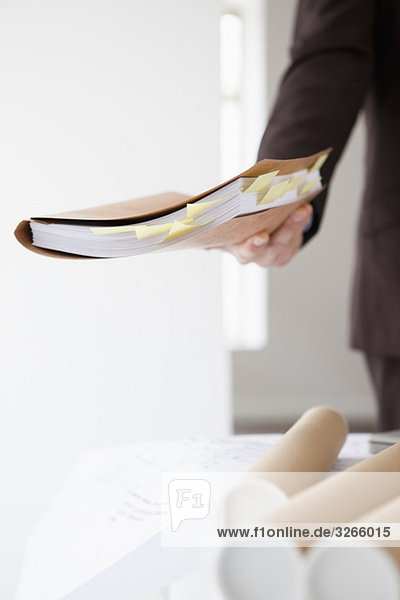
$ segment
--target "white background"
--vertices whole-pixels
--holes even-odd
[[[139,439],[194,434],[222,434],[229,429],[227,357],[221,339],[220,263],[217,254],[196,252],[110,261],[69,262],[43,258],[24,250],[11,234],[18,221],[34,213],[55,212],[168,190],[195,193],[219,182],[218,3],[211,0],[192,2],[181,0],[142,2],[134,0],[2,0],[0,7],[0,191],[2,200],[0,274],[1,303],[0,534],[0,598],[6,600],[13,598],[24,540],[29,530],[77,458],[88,448],[131,442]]]

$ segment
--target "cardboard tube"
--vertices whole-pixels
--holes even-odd
[[[348,426],[346,421],[339,413],[325,406],[317,406],[306,411],[299,419],[269,451],[253,466],[250,472],[323,472],[331,469],[346,439],[348,432]]]
[[[266,526],[270,523],[326,523],[351,522],[357,519],[364,522],[366,518],[372,522],[397,521],[400,504],[400,476],[392,476],[400,471],[400,444],[396,444],[341,473],[334,475],[299,493],[280,506],[264,514],[263,521]],[[327,547],[314,549],[310,552],[305,580],[306,595],[312,600],[353,600],[358,597],[369,600],[379,600],[384,597],[388,600],[398,600],[400,593],[399,577],[395,561],[399,555],[397,549],[393,548],[385,552],[380,548]],[[255,590],[261,586],[271,573],[279,572],[285,578],[297,577],[302,564],[299,548],[233,548],[222,557],[225,562],[224,581],[232,573],[232,584],[226,597],[234,599],[247,600],[245,595],[237,593],[234,584],[239,577],[250,571],[250,564],[254,559],[250,550],[256,551],[264,568],[251,571]],[[235,553],[242,561],[243,567],[239,568]],[[291,598],[289,592],[276,598]],[[263,561],[268,555],[275,560]],[[385,502],[393,501],[383,507]]]
[[[306,411],[299,419],[283,436],[250,470],[252,477],[273,483],[289,497],[316,483],[324,477],[324,473],[330,471],[346,439],[348,432],[348,425],[344,418],[337,412],[325,406],[317,406]]]
[[[400,472],[400,444],[396,444],[341,473],[333,475],[296,495],[285,504],[268,512],[263,519],[265,523],[327,523],[352,522],[386,502],[396,499],[400,496],[400,477],[392,474]],[[328,547],[315,549],[310,552],[305,583],[307,596],[312,600],[333,600],[337,598],[344,600],[352,600],[359,597],[370,600],[378,600],[382,597],[392,600],[398,600],[400,590],[397,572],[393,559],[379,548]],[[286,556],[282,555],[282,560],[286,560],[286,566],[281,565],[289,577],[294,569]],[[373,513],[372,518],[378,522],[383,518],[382,514]],[[386,513],[388,518],[392,518],[392,513]]]
[[[400,495],[385,504],[378,507],[374,510],[361,516],[357,521],[363,523],[385,523],[389,524],[393,523],[400,524]],[[384,541],[385,546],[380,547],[392,557],[400,572],[400,541],[395,540],[391,541]]]
[[[378,541],[374,547],[361,547],[317,548],[310,551],[306,574],[306,590],[311,600],[323,598],[337,597],[346,600],[351,600],[355,598],[397,600],[400,596],[400,548],[397,541],[384,541],[385,546],[380,546]],[[361,516],[356,520],[360,523],[400,523],[400,495],[392,500]],[[358,577],[353,577],[356,572]]]
[[[231,547],[224,550],[219,562],[219,577],[220,587],[224,597],[229,600],[264,600],[268,598],[275,600],[301,600],[298,595],[300,582],[303,575],[302,570],[303,565],[296,548],[287,547],[271,548],[267,547],[237,548]]]
[[[266,510],[281,506],[287,503],[290,496],[318,482],[333,465],[346,438],[348,427],[342,416],[328,407],[316,407],[307,411],[288,431],[254,466],[247,475],[226,497],[222,507],[221,516],[225,527],[237,527],[241,525],[248,527],[251,523],[260,524]],[[275,600],[294,600],[297,596],[298,584],[303,565],[299,549],[295,547],[284,546],[280,547],[232,547],[223,549],[219,562],[219,577],[224,596],[230,600],[261,600],[267,595]]]
[[[378,548],[372,547],[327,547],[314,549],[310,552],[305,576],[304,589],[304,597],[310,600],[359,600],[399,600],[400,594],[400,588],[398,572],[395,564],[385,552]]]
[[[333,465],[346,438],[348,427],[346,422],[340,414],[328,407],[318,406],[307,411],[285,434],[252,468],[246,476],[227,494],[222,505],[220,523],[226,527],[234,527],[247,526],[251,523],[258,524],[266,511],[286,503],[288,498],[321,480]]]
[[[355,520],[361,515],[394,498],[400,494],[400,477],[395,477],[389,473],[400,472],[400,443],[394,445],[340,473],[333,475],[296,495],[285,504],[265,514],[263,520],[267,522],[292,523],[322,523],[351,522]]]

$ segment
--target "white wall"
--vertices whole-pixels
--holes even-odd
[[[374,414],[373,401],[365,369],[360,355],[348,349],[348,320],[350,289],[354,257],[355,228],[362,185],[363,131],[359,124],[344,155],[332,184],[323,226],[317,238],[308,245],[291,264],[283,269],[269,270],[269,342],[264,351],[235,353],[233,358],[235,417],[239,423],[255,426],[289,421],[313,404],[328,403],[342,411],[354,421],[368,424]],[[278,84],[288,59],[288,50],[296,0],[281,2],[270,0],[268,4],[268,20],[266,29],[268,52],[268,95],[270,108],[276,93]]]
[[[3,0],[0,5],[0,189],[2,201],[1,236],[1,391],[0,448],[1,491],[0,498],[0,598],[12,599],[25,535],[79,455],[91,447],[132,442],[138,439],[194,434],[220,434],[229,430],[228,366],[221,338],[220,265],[217,253],[180,253],[111,261],[71,262],[37,257],[18,245],[11,234],[17,221],[31,214],[76,208],[169,189],[194,193],[217,183],[219,172],[218,4],[212,0],[154,0],[148,3],[137,0]]]

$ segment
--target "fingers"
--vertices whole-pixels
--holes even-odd
[[[274,245],[270,242],[271,245],[267,247],[263,254],[256,258],[255,263],[262,267],[268,268],[273,267],[281,267],[286,265],[295,256],[302,244],[303,239],[302,234],[297,234],[289,241],[291,242],[285,245],[276,244]]]
[[[268,232],[259,232],[257,235],[249,239],[243,243],[237,246],[237,257],[239,261],[243,264],[253,261],[264,251],[267,246],[269,242],[269,236]]]
[[[297,238],[300,233],[301,236],[303,231],[312,215],[312,208],[310,204],[306,205],[301,207],[275,232],[271,238],[271,244],[290,245],[295,238]]]
[[[259,232],[253,237],[240,244],[233,245],[227,248],[237,259],[242,264],[246,264],[250,262],[255,262],[256,260],[265,249],[267,247],[269,240],[269,234],[266,232]]]
[[[278,267],[287,264],[299,250],[303,240],[302,233],[310,219],[312,214],[312,208],[310,204],[301,207],[270,237],[267,232],[261,232],[244,242],[224,248],[233,254],[241,264],[246,264],[252,262],[264,267]]]
[[[256,263],[261,266],[268,267],[280,267],[286,265],[295,255],[301,246],[303,238],[302,233],[312,214],[312,209],[311,205],[307,204],[296,211],[271,237],[268,246],[263,254],[257,258]]]

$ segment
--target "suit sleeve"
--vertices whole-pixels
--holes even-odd
[[[291,51],[291,63],[283,77],[273,110],[259,149],[259,158],[279,158],[286,159],[309,155],[332,145],[333,151],[322,169],[324,183],[329,183],[337,163],[343,151],[371,83],[374,67],[374,0],[299,0]],[[305,242],[317,232],[322,218],[327,195],[326,190],[313,201],[314,217],[312,227],[304,236]]]

